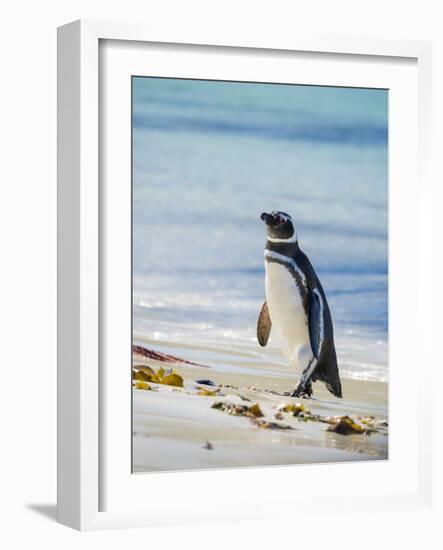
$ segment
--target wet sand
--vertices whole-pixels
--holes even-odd
[[[149,382],[150,390],[133,388],[133,472],[143,472],[314,463],[377,460],[388,459],[388,387],[387,383],[342,378],[344,399],[338,399],[331,395],[320,382],[313,384],[314,398],[306,399],[286,397],[283,393],[294,388],[296,379],[290,369],[273,358],[271,350],[268,362],[258,361],[253,346],[240,350],[219,348],[215,346],[197,346],[156,342],[139,339],[136,343],[155,350],[207,365],[207,367],[176,363],[167,363],[137,354],[133,356],[133,365],[148,365],[155,370],[161,368],[171,368],[184,379],[183,388]],[[277,409],[282,405],[301,403],[312,416],[323,419],[346,415],[356,419],[359,425],[361,417],[374,417],[376,424],[384,427],[374,432],[345,435],[329,431],[330,425],[324,421],[305,420]],[[257,403],[263,416],[257,419],[246,416],[236,416],[212,406],[219,402],[249,407]],[[210,380],[216,385],[210,386],[195,381]],[[199,395],[204,389],[217,395]]]

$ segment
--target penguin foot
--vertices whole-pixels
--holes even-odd
[[[285,397],[286,396],[302,398],[311,398],[313,394],[312,385],[308,382],[305,386],[300,385],[292,391],[290,392],[284,392]]]

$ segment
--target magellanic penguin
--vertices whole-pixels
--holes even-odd
[[[291,216],[284,212],[274,211],[261,214],[261,219],[266,223],[267,241],[264,254],[266,278],[265,277],[266,300],[262,307],[257,324],[257,337],[261,346],[266,346],[271,329],[277,334],[284,353],[291,365],[295,367],[300,378],[298,386],[286,395],[300,397],[312,395],[312,382],[323,381],[330,392],[337,397],[343,397],[334,343],[332,318],[323,288],[309,260],[299,247],[297,236]]]

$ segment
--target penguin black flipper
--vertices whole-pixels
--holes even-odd
[[[257,335],[258,341],[262,347],[266,346],[268,341],[272,324],[270,318],[268,308],[266,300],[262,307],[258,318],[257,327]]]
[[[318,360],[320,353],[320,347],[321,343],[320,338],[321,308],[320,300],[319,295],[311,290],[309,293],[309,332],[311,347],[314,357]]]

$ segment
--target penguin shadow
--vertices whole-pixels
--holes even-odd
[[[319,399],[318,397],[314,396],[309,396],[305,395],[297,397],[291,396],[291,392],[280,392],[273,390],[257,390],[268,394],[279,396],[283,398],[288,398],[296,399],[300,400],[300,399],[308,401],[318,401]],[[324,401],[323,398],[322,401]]]
[[[31,503],[24,506],[29,510],[30,510],[54,522],[57,521],[57,508],[56,504],[47,504]]]

